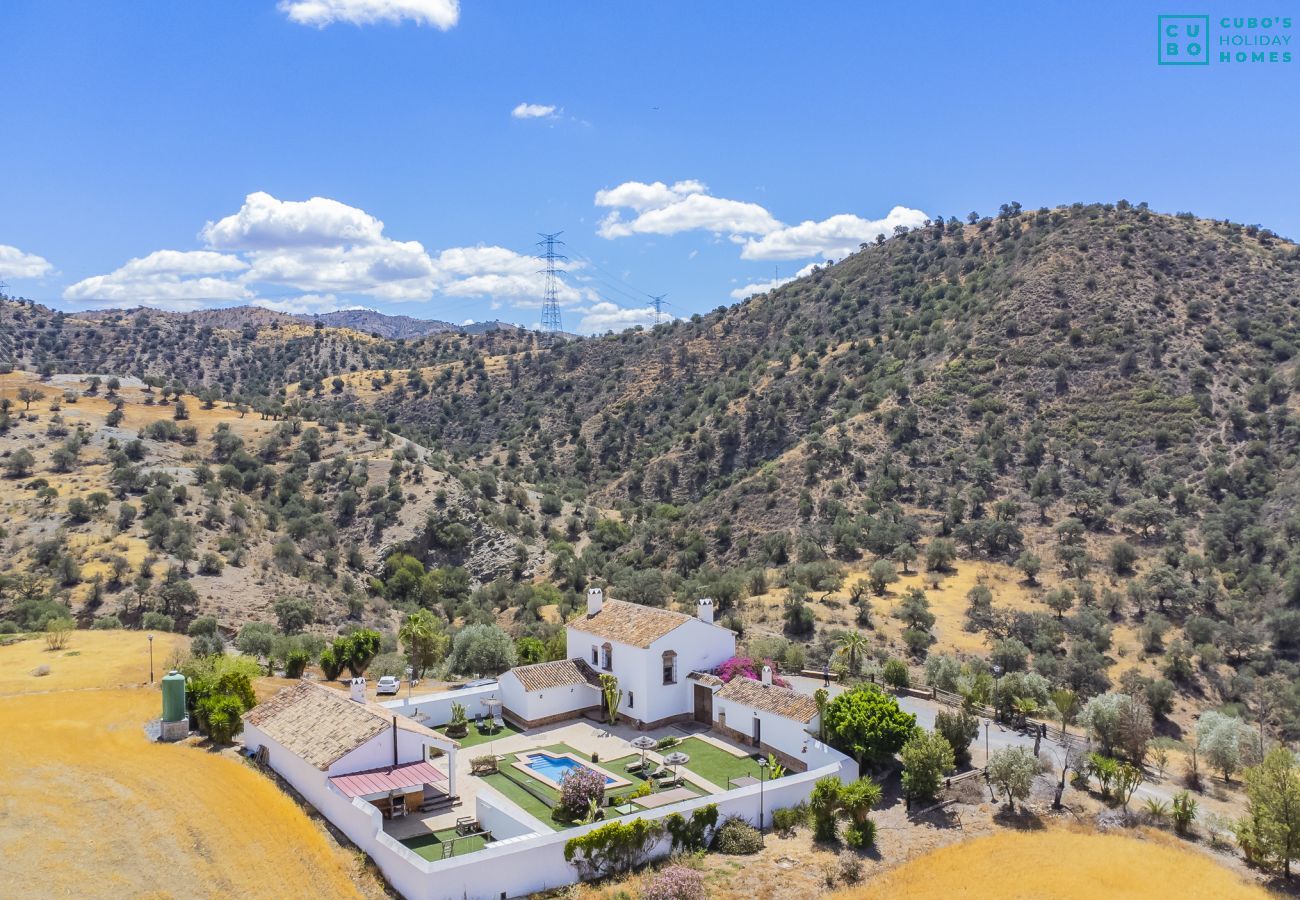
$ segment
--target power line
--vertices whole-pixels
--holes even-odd
[[[542,240],[536,243],[542,252],[539,256],[547,265],[541,272],[545,274],[545,289],[541,321],[542,331],[548,335],[548,342],[553,342],[554,336],[562,331],[562,322],[558,299],[559,277],[556,266],[556,262],[567,262],[569,258],[557,252],[556,246],[564,246],[564,242],[557,240],[562,232],[549,234],[539,233]]]

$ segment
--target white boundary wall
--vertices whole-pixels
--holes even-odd
[[[472,723],[479,714],[487,715],[487,708],[482,701],[489,699],[502,700],[501,687],[499,683],[477,687],[453,689],[415,696],[408,702],[405,698],[391,700],[381,703],[384,707],[396,713],[413,718],[417,710],[423,713],[427,718],[420,720],[422,724],[434,728],[448,724],[451,719],[451,704],[458,702],[465,706],[467,716]]]
[[[434,862],[422,858],[384,833],[381,812],[360,797],[350,801],[331,787],[325,774],[275,743],[253,725],[245,725],[245,745],[250,749],[266,746],[269,764],[339,829],[372,858],[394,888],[409,900],[494,900],[503,896],[514,898],[580,881],[576,868],[563,859],[566,841],[606,823],[598,823],[544,835],[531,834],[485,797],[479,796],[476,812],[485,826],[503,839],[475,853]],[[847,784],[857,779],[857,762],[811,738],[805,755],[810,770],[767,782],[761,789],[764,825],[770,823],[772,811],[806,800],[816,780],[831,774]],[[694,809],[716,803],[720,819],[736,814],[758,825],[760,790],[759,784],[711,796],[699,797],[643,813],[640,818],[659,821],[676,812],[689,816]],[[652,849],[651,858],[665,856],[672,847],[667,837]]]

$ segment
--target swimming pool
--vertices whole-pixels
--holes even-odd
[[[526,766],[544,778],[558,784],[563,780],[564,776],[574,769],[587,768],[580,761],[568,756],[556,756],[548,754],[536,753],[528,756]],[[604,784],[609,785],[615,783],[615,779],[606,775]]]

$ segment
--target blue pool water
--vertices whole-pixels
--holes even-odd
[[[552,780],[557,783],[561,782],[564,776],[570,771],[577,768],[587,768],[578,761],[568,757],[556,757],[540,754],[535,754],[528,757],[527,767]],[[605,776],[605,784],[613,783],[613,778]]]

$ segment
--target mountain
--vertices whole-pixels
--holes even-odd
[[[338,560],[352,558],[369,576],[362,616],[386,616],[413,603],[438,607],[451,622],[490,621],[545,638],[593,580],[620,597],[660,605],[713,595],[725,622],[750,636],[787,637],[820,660],[846,626],[871,630],[880,654],[988,653],[1088,694],[1127,680],[1126,689],[1147,691],[1159,714],[1178,715],[1172,696],[1249,704],[1264,689],[1282,698],[1281,726],[1300,735],[1300,540],[1296,347],[1300,346],[1300,248],[1263,228],[1154,212],[1124,202],[1026,211],[1011,203],[995,218],[940,222],[882,241],[764,295],[690,319],[610,336],[543,341],[528,331],[440,332],[399,342],[326,323],[218,325],[148,314],[76,318],[11,304],[16,363],[24,369],[147,376],[165,392],[181,381],[226,417],[248,408],[284,429],[232,484],[250,496],[265,559],[287,535],[331,534],[300,570],[337,609],[358,608],[358,582],[346,589]],[[391,550],[408,551],[428,574],[419,585],[379,561]],[[384,432],[403,464],[359,466],[357,454],[385,455]],[[326,450],[358,429],[371,437],[351,449]],[[202,436],[188,459],[216,465]],[[891,565],[902,579],[922,597],[889,589]]]
[[[402,315],[388,315],[366,309],[350,309],[301,318],[319,321],[330,327],[342,327],[389,339],[409,339],[439,333],[460,331],[459,327],[443,321],[417,319]]]

